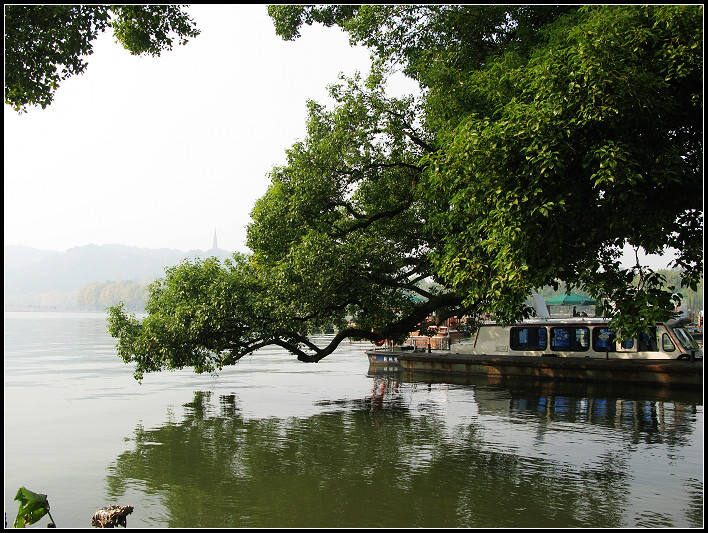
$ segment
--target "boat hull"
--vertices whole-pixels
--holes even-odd
[[[449,374],[475,374],[496,377],[525,377],[537,379],[584,381],[593,382],[619,382],[684,387],[702,387],[703,375],[703,360],[692,361],[674,360],[645,360],[566,358],[523,356],[494,356],[442,353],[398,353],[388,352],[388,356],[396,356],[400,368],[411,371],[437,372]]]
[[[390,366],[398,367],[399,363],[398,362],[397,356],[400,352],[396,353],[384,351],[366,351],[370,366],[383,367],[392,367]]]

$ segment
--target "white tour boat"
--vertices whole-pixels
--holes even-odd
[[[609,327],[609,318],[569,318],[537,318],[506,326],[491,322],[480,325],[478,331],[468,341],[450,345],[450,353],[495,356],[520,356],[607,359],[702,359],[702,351],[691,335],[681,325],[682,321],[670,321],[650,327],[648,333],[641,334],[638,338],[622,341]]]

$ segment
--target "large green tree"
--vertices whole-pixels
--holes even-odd
[[[28,106],[37,105],[45,108],[50,105],[61,82],[71,76],[84,72],[87,66],[85,57],[93,53],[93,42],[105,29],[112,28],[115,38],[133,55],[147,54],[158,56],[162,51],[171,49],[175,41],[183,44],[200,33],[181,5],[16,5],[5,5],[5,102],[20,112],[27,111]]]
[[[283,346],[305,361],[319,361],[349,335],[373,340],[400,339],[433,311],[441,316],[494,312],[503,322],[518,319],[528,311],[523,304],[533,290],[561,282],[617,304],[607,311],[623,335],[633,335],[653,321],[670,318],[678,288],[664,288],[664,277],[640,265],[623,268],[618,258],[627,244],[652,253],[675,247],[685,286],[695,287],[702,271],[702,6],[693,6],[321,6],[269,6],[279,36],[295,40],[303,24],[338,25],[373,52],[372,74],[341,80],[330,89],[335,104],[331,109],[310,101],[307,136],[287,151],[287,163],[271,172],[271,185],[254,209],[247,242],[253,253],[223,267],[213,261],[180,264],[155,286],[148,304],[149,317],[142,323],[114,307],[110,321],[123,360],[137,362],[137,372],[192,365],[199,371],[216,369],[268,343]],[[420,83],[422,97],[390,98],[384,91],[386,75],[396,67]],[[307,335],[327,324],[337,324],[340,333],[326,346],[314,346]]]

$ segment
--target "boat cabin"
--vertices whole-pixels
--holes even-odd
[[[697,356],[702,359],[702,352],[690,334],[676,322],[660,323],[650,329],[651,333],[643,334],[637,338],[621,342],[608,327],[609,318],[568,318],[560,319],[548,318],[529,320],[509,326],[503,326],[492,323],[482,324],[476,334],[467,342],[449,346],[451,353],[465,353],[483,355],[496,355],[570,357],[620,359],[692,359]]]

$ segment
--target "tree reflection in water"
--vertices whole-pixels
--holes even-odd
[[[134,449],[121,454],[110,468],[107,480],[109,500],[120,500],[129,489],[158,495],[167,516],[166,523],[154,524],[172,527],[616,527],[637,525],[627,520],[630,486],[627,446],[639,443],[663,442],[671,448],[689,445],[695,406],[673,403],[668,414],[662,401],[626,401],[619,397],[573,396],[536,389],[535,394],[512,386],[503,389],[507,400],[499,401],[499,387],[472,384],[479,414],[451,428],[445,414],[430,403],[413,408],[409,398],[434,385],[406,382],[399,376],[373,376],[372,394],[363,400],[322,403],[318,406],[322,411],[310,417],[247,419],[240,413],[237,396],[195,392],[193,401],[184,405],[183,421],[153,429],[135,428]],[[557,422],[580,424],[583,429],[569,437],[592,442],[591,433],[610,434],[623,445],[604,451],[591,462],[520,454],[512,441],[506,449],[486,442],[483,416],[487,410],[518,423],[531,422],[539,438]],[[689,505],[682,518],[688,526],[702,526],[702,505]],[[648,520],[654,525],[674,526],[677,518],[660,515]],[[702,480],[687,480],[688,485],[702,497]]]

